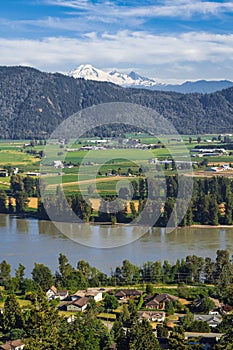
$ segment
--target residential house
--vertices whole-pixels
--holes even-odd
[[[58,299],[63,300],[64,300],[68,297],[69,293],[68,290],[60,290],[60,291],[54,286],[52,286],[46,293],[48,300]]]
[[[89,298],[85,297],[81,297],[83,298],[80,298],[67,304],[66,307],[67,311],[83,312],[87,307],[89,300]]]
[[[142,291],[135,289],[123,289],[125,290],[121,290],[116,293],[115,296],[118,300],[124,300],[133,299],[141,296],[143,293]]]
[[[139,320],[146,319],[149,321],[156,322],[164,322],[165,320],[165,312],[142,311],[140,311],[138,312],[139,318]]]
[[[74,301],[79,299],[85,297],[86,293],[86,290],[79,290],[71,296],[71,300]]]
[[[92,289],[94,290],[87,290],[86,294],[84,295],[90,299],[91,298],[93,298],[95,301],[96,302],[102,301],[103,297],[102,295],[102,291],[96,290]]]
[[[224,336],[224,333],[213,333],[215,332],[208,333],[190,332],[185,332],[184,335],[186,340],[193,339],[197,338],[198,344],[200,344],[202,345],[202,349],[213,349],[214,345]]]
[[[103,298],[102,291],[101,291],[97,289],[90,289],[86,290],[80,290],[76,292],[76,293],[71,296],[72,301],[78,300],[79,299],[85,297],[90,298],[88,299],[92,298],[97,302],[101,301]]]
[[[171,295],[166,293],[164,294],[155,295],[146,297],[145,300],[145,307],[150,309],[165,309],[167,303],[170,302],[174,302],[178,300],[179,298],[173,295]]]
[[[198,314],[200,315],[195,314],[194,317],[194,321],[198,321],[207,322],[210,327],[213,328],[217,327],[222,321],[222,319],[221,315],[206,315]]]
[[[18,340],[8,341],[4,344],[0,345],[0,350],[23,350],[25,346],[25,345],[20,339],[16,339]]]

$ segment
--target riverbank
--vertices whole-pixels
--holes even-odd
[[[33,212],[24,212],[26,213],[18,214],[14,213],[12,214],[0,213],[0,215],[8,215],[12,217],[14,217],[18,219],[33,219],[45,221],[52,222],[51,218],[39,217],[37,213]],[[172,228],[175,229],[181,229],[185,228],[186,229],[190,228],[211,229],[229,229],[233,228],[233,225],[215,225],[217,226],[210,225],[196,224],[192,224],[194,225],[186,226],[179,226]],[[109,221],[99,221],[95,220],[95,221],[83,222],[83,223],[92,225],[109,226],[121,226],[125,227],[132,226],[143,226],[141,225],[137,225],[137,223],[136,222],[132,223],[131,222],[125,223],[113,223]],[[165,226],[153,226],[153,228],[157,228],[159,229],[164,228],[168,228]],[[77,223],[77,221],[69,219],[71,220],[64,223]],[[59,222],[65,222],[60,220],[59,221],[59,216],[54,221]]]
[[[187,227],[194,228],[216,228],[218,229],[221,228],[219,229],[224,228],[222,229],[227,228],[233,228],[233,225],[219,225],[213,226],[213,225],[193,224],[195,225],[187,226],[186,225],[186,229]]]

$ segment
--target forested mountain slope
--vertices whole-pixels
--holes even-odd
[[[233,132],[233,88],[231,88],[210,94],[183,94],[171,92],[150,91],[141,89],[126,89],[110,83],[104,83],[77,79],[59,74],[44,73],[29,67],[0,67],[0,138],[23,138],[41,137],[52,132],[61,121],[81,109],[101,103],[110,102],[128,102],[135,103],[152,108],[173,122],[178,131],[183,134],[214,133]],[[105,132],[100,129],[100,133]]]

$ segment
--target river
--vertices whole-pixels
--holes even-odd
[[[77,262],[82,259],[87,261],[92,265],[109,274],[112,268],[114,269],[116,265],[120,265],[124,259],[128,259],[133,263],[139,265],[146,261],[167,260],[173,263],[179,258],[185,257],[193,254],[204,257],[208,256],[215,259],[217,249],[229,249],[232,254],[233,250],[233,228],[179,228],[169,233],[165,233],[165,229],[157,228],[150,229],[149,232],[132,243],[116,248],[93,248],[77,243],[60,233],[56,227],[51,222],[32,219],[19,219],[13,216],[0,214],[0,262],[4,259],[12,265],[12,273],[20,262],[26,267],[26,274],[29,276],[33,268],[34,262],[43,263],[51,268],[54,273],[57,269],[59,252],[65,254],[73,265],[76,266]],[[98,225],[88,225],[88,234],[98,241],[100,240],[102,234],[102,226]],[[132,227],[128,226],[120,226],[120,233],[126,235],[132,233]],[[85,226],[80,225],[80,232],[83,234]],[[111,225],[108,229],[108,234],[111,234]]]

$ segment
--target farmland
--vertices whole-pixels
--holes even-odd
[[[48,146],[46,158],[43,161],[46,172],[42,177],[52,193],[55,191],[58,184],[62,184],[65,193],[70,194],[82,190],[83,193],[92,192],[93,198],[98,194],[105,194],[114,195],[119,189],[118,182],[122,186],[129,187],[134,178],[145,174],[145,172],[149,172],[151,176],[161,174],[161,176],[175,174],[170,165],[157,167],[153,164],[149,167],[149,161],[154,158],[163,161],[171,159],[173,155],[180,159],[193,161],[194,176],[209,176],[214,174],[206,171],[207,165],[212,166],[217,166],[225,163],[229,164],[233,162],[233,137],[228,135],[227,144],[232,144],[232,148],[228,148],[227,153],[216,156],[200,157],[196,154],[190,153],[196,146],[205,148],[212,147],[224,147],[226,143],[226,137],[222,136],[220,139],[218,135],[200,135],[199,138],[195,135],[184,135],[178,139],[174,136],[169,138],[165,137],[158,138],[145,134],[139,133],[137,134],[126,134],[124,138],[120,140],[107,140],[107,147],[98,147],[94,150],[83,150],[83,147],[93,145],[98,146],[98,140],[91,140],[84,138],[72,145],[72,151],[66,151],[66,144],[54,145],[48,152]],[[41,153],[44,149],[44,145],[38,142],[30,142],[23,140],[0,141],[0,169],[7,169],[10,171],[14,168],[18,168],[20,173],[25,175],[29,172],[40,172]],[[136,147],[128,147],[125,140],[137,140],[142,145],[152,145],[157,146],[150,149],[140,149]],[[0,188],[6,190],[10,188],[10,177],[0,177]],[[55,160],[61,159],[67,166],[61,169],[56,169],[50,165]],[[221,175],[232,177],[233,172],[229,171],[225,173],[221,172]],[[189,160],[186,156],[190,156]]]

